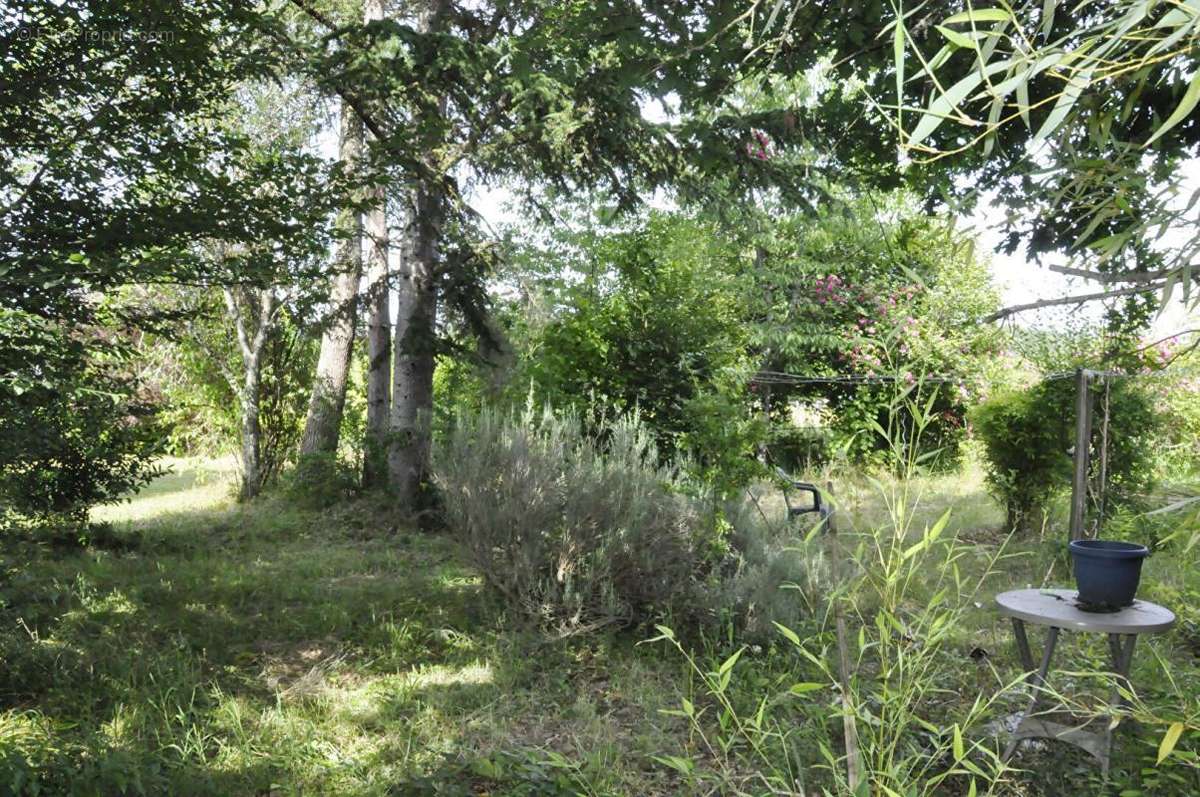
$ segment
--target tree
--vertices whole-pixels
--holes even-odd
[[[376,141],[372,147],[393,171],[393,185],[414,190],[416,244],[409,271],[399,281],[404,316],[397,322],[394,352],[391,472],[397,492],[406,497],[419,493],[428,456],[432,363],[439,344],[439,319],[457,319],[485,340],[489,330],[481,280],[496,256],[481,243],[476,216],[461,198],[459,179],[521,181],[532,204],[547,209],[535,194],[544,189],[569,194],[594,188],[610,192],[622,207],[636,206],[643,191],[668,184],[699,193],[716,180],[735,180],[748,187],[790,186],[797,197],[820,158],[756,159],[746,151],[759,130],[782,150],[801,152],[818,137],[842,155],[851,151],[844,124],[830,112],[814,134],[803,123],[817,115],[794,95],[784,105],[748,112],[726,101],[741,85],[768,68],[810,70],[834,45],[861,46],[882,6],[820,3],[774,21],[790,38],[781,48],[745,48],[761,10],[723,1],[648,5],[624,0],[599,8],[559,3],[421,4],[419,13],[358,26],[341,25],[312,0],[292,1],[326,33],[319,41],[288,40],[314,80],[355,109]],[[649,103],[666,104],[676,111],[668,121],[650,121],[642,110]],[[836,109],[847,117],[858,111],[851,102],[839,102]],[[877,136],[859,140],[878,146]]]
[[[1182,163],[1200,155],[1200,117],[1193,113],[1200,99],[1200,11],[1191,3],[1119,3],[1096,0],[1071,5],[1039,1],[979,9],[957,3],[920,11],[920,21],[912,15],[892,24],[895,85],[887,111],[903,155],[920,179],[935,179],[951,194],[995,190],[1008,208],[1006,249],[1025,243],[1032,254],[1066,252],[1075,262],[1050,268],[1100,283],[1101,290],[1076,296],[1048,299],[1008,311],[1105,299],[1126,314],[1142,319],[1156,304],[1154,295],[1181,286],[1186,296],[1199,277],[1193,266],[1200,247],[1196,213],[1198,192],[1188,196]]]
[[[745,298],[759,370],[757,389],[765,407],[782,424],[776,454],[788,461],[794,457],[825,460],[838,450],[858,461],[890,456],[889,445],[873,432],[873,424],[885,425],[897,391],[914,387],[927,376],[936,380],[921,387],[933,413],[921,440],[928,453],[937,450],[943,463],[955,462],[964,431],[966,411],[995,376],[994,363],[1001,347],[997,328],[979,321],[1000,305],[985,262],[977,258],[973,238],[955,231],[952,220],[925,215],[909,194],[867,195],[810,215],[780,215],[754,239],[758,250]],[[793,404],[827,414],[824,437],[805,442],[788,419]]]
[[[300,456],[331,455],[336,453],[358,314],[359,286],[362,274],[362,217],[358,207],[354,205],[340,209],[335,230],[339,240],[333,263],[328,305],[328,313],[313,382],[313,389],[300,447]],[[361,121],[351,108],[343,101],[340,111],[339,159],[345,170],[355,173],[359,168],[363,132]]]
[[[517,306],[521,364],[509,378],[513,402],[531,399],[548,406],[617,414],[636,414],[656,436],[657,447],[665,459],[684,452],[707,466],[731,447],[727,471],[754,454],[752,446],[730,446],[730,438],[710,438],[705,417],[717,414],[730,433],[751,414],[746,378],[753,369],[742,308],[745,294],[737,242],[718,235],[714,223],[677,214],[654,212],[612,228],[588,218],[584,232],[558,233],[548,245],[524,247],[514,255],[510,273],[520,281],[527,297]]]
[[[368,273],[365,298],[368,311],[367,334],[367,414],[364,446],[363,483],[365,487],[377,487],[386,483],[387,473],[386,451],[389,439],[391,392],[391,359],[390,284],[388,206],[385,186],[375,187],[372,205],[366,213],[366,232]],[[364,18],[367,23],[385,18],[385,13],[382,0],[367,0],[364,4]]]
[[[238,85],[273,74],[279,62],[259,46],[261,15],[243,3],[200,0],[177,2],[18,2],[0,14],[0,250],[0,347],[7,361],[0,379],[0,413],[13,428],[38,431],[39,445],[18,434],[6,436],[0,463],[4,477],[53,479],[64,473],[63,457],[93,481],[57,498],[43,492],[42,509],[79,514],[89,501],[112,499],[123,488],[143,483],[154,448],[146,444],[137,382],[121,371],[121,349],[133,334],[162,320],[161,313],[107,304],[106,295],[131,283],[261,283],[281,256],[320,250],[328,200],[341,192],[339,176],[331,180],[317,157],[296,150],[256,153],[245,137],[218,122]],[[228,243],[235,256],[218,262],[204,258],[195,244],[208,240]]]

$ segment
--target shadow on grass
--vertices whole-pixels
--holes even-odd
[[[24,540],[0,540],[0,687],[0,789],[20,793],[266,794],[279,785],[325,793],[357,792],[374,778],[341,759],[343,747],[370,761],[385,742],[353,720],[355,701],[391,680],[422,677],[422,673],[477,667],[493,640],[488,620],[489,608],[472,573],[457,563],[447,540],[434,536],[392,532],[388,522],[364,508],[307,514],[270,500],[254,505],[194,513],[173,525],[139,523],[138,544],[123,552],[91,548],[67,552]]]

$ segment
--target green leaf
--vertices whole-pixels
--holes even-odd
[[[798,647],[802,645],[799,636],[791,629],[777,622],[772,622],[782,634],[791,642]]]
[[[1043,35],[1048,35],[1053,25],[1057,5],[1056,0],[1044,0],[1042,8],[1041,27],[1041,31]]]
[[[975,39],[968,35],[954,30],[938,24],[936,28],[947,40],[958,47],[968,49],[975,49],[977,46]]]
[[[1027,80],[1023,80],[1015,85],[1018,110],[1027,130],[1032,131],[1029,111],[1030,101]]]
[[[981,23],[986,22],[1006,22],[1012,20],[1012,15],[1007,11],[1001,8],[989,8],[985,9],[972,9],[955,14],[945,19],[944,24],[955,24],[965,22]]]
[[[1045,121],[1033,138],[1032,142],[1035,146],[1053,133],[1064,121],[1085,87],[1090,83],[1092,68],[1087,68],[1071,78],[1067,86],[1061,93],[1053,108]]]
[[[718,672],[723,675],[729,672],[736,664],[745,649],[744,647],[739,649],[726,659],[720,666]]]
[[[956,761],[961,761],[965,756],[965,746],[960,726],[956,723],[953,727],[953,738],[952,743],[954,756]]]
[[[1154,133],[1144,146],[1148,146],[1158,139],[1181,121],[1189,116],[1200,100],[1200,71],[1196,71],[1180,104],[1171,115]]]
[[[1175,747],[1185,728],[1182,722],[1175,722],[1170,725],[1161,742],[1159,747],[1156,765],[1161,765],[1164,760],[1168,757]]]
[[[981,83],[985,75],[989,76],[1008,68],[1012,64],[1007,61],[990,64],[982,70],[974,70],[949,88],[930,103],[906,144],[914,147],[934,132],[944,119],[957,112],[958,107]]]
[[[801,682],[795,684],[790,687],[789,692],[795,695],[799,695],[818,690],[823,689],[825,684],[813,682]]]

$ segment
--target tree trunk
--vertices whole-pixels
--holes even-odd
[[[437,302],[435,281],[442,216],[442,198],[438,192],[423,184],[416,192],[415,216],[410,227],[412,245],[405,248],[397,287],[398,307],[395,335],[390,443],[388,451],[388,468],[391,485],[400,500],[412,509],[417,509],[427,475],[430,457]]]
[[[366,214],[367,273],[366,304],[369,315],[367,327],[368,364],[367,381],[367,413],[364,446],[363,483],[365,487],[379,487],[387,483],[387,441],[389,430],[389,412],[391,372],[391,339],[389,269],[389,240],[386,193],[382,186],[375,190],[373,207]],[[367,0],[364,4],[364,21],[369,22],[384,19],[384,0]]]
[[[379,487],[387,482],[387,442],[389,434],[389,404],[391,389],[391,337],[388,250],[388,227],[384,194],[382,188],[377,192],[378,204],[367,215],[367,242],[368,280],[366,297],[369,316],[367,331],[368,361],[367,384],[367,412],[364,448],[364,463],[363,482],[366,487]]]
[[[243,376],[238,391],[242,419],[241,428],[241,443],[242,477],[238,496],[243,499],[253,498],[261,491],[265,477],[261,461],[261,433],[260,414],[262,357],[274,320],[276,301],[274,288],[267,287],[259,290],[256,306],[252,306],[251,290],[247,289],[243,295],[247,307],[244,312],[231,288],[225,288],[223,293],[227,308],[234,323],[237,339],[243,362]],[[255,326],[251,333],[251,322]]]
[[[335,271],[330,296],[331,318],[323,334],[307,417],[300,447],[301,456],[319,453],[335,453],[337,448],[355,331],[359,285],[362,269],[362,219],[357,211],[346,209],[338,216],[337,224],[344,237],[339,243],[335,257]],[[344,101],[341,108],[341,131],[340,158],[351,169],[357,169],[362,145],[362,125],[355,112]]]
[[[256,496],[262,487],[263,477],[260,458],[261,446],[261,430],[259,414],[259,398],[261,377],[260,370],[261,358],[256,356],[251,362],[246,362],[241,398],[242,418],[242,482],[239,496],[245,500]]]
[[[438,261],[445,210],[445,197],[439,184],[429,179],[418,182],[414,192],[413,215],[410,226],[411,249],[407,247],[397,287],[398,308],[395,332],[391,424],[388,454],[388,473],[392,488],[401,502],[412,511],[420,510],[429,468],[432,437],[433,379],[435,365]],[[419,14],[418,28],[423,33],[441,30],[449,5],[448,0],[426,0]],[[428,140],[423,143],[426,150],[432,153],[441,142]],[[439,113],[445,113],[444,97],[437,104]],[[431,158],[429,165],[437,169],[437,163]]]

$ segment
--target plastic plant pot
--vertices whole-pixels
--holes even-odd
[[[1115,612],[1133,603],[1139,583],[1143,559],[1149,554],[1147,547],[1140,544],[1118,541],[1094,540],[1070,541],[1069,548],[1073,561],[1074,571],[1081,607],[1094,611],[1104,611]]]

